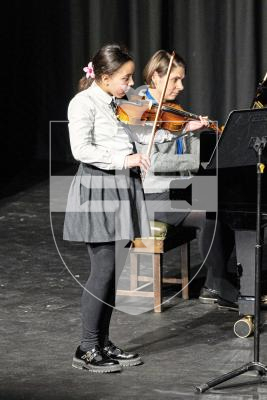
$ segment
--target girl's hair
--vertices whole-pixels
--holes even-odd
[[[149,87],[154,87],[153,81],[152,79],[154,72],[158,73],[160,77],[164,76],[167,72],[171,56],[172,55],[168,52],[164,50],[158,50],[150,59],[146,65],[143,72],[144,79],[147,85],[151,86]],[[173,61],[172,68],[176,67],[181,66],[186,70],[186,66],[185,62],[181,56],[177,54],[176,53]]]
[[[115,73],[122,65],[129,61],[133,61],[132,57],[128,54],[128,50],[124,46],[117,44],[107,44],[100,49],[93,57],[92,62],[95,78],[86,78],[86,75],[79,80],[78,89],[80,91],[87,89],[91,85],[94,80],[99,81],[104,74],[111,75]]]

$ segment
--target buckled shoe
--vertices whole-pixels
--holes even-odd
[[[80,349],[80,345],[77,349],[74,357],[73,358],[72,367],[80,369],[85,369],[91,372],[96,373],[104,373],[119,372],[122,368],[118,361],[110,358],[107,354],[101,351],[99,346],[96,345],[92,350],[85,352]]]
[[[114,344],[110,341],[109,341],[107,345],[103,348],[103,353],[111,359],[115,361],[119,362],[120,365],[126,367],[139,365],[143,363],[141,358],[140,357],[137,353],[133,353],[127,352],[121,349]]]

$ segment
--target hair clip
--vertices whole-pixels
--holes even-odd
[[[83,71],[86,72],[86,77],[88,80],[89,76],[91,78],[95,78],[95,76],[92,62],[89,62],[87,67],[85,67],[84,66]]]

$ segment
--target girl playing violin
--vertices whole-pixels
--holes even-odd
[[[153,144],[151,156],[151,166],[147,173],[143,183],[144,187],[146,200],[149,201],[148,212],[151,220],[155,219],[175,226],[192,227],[197,229],[200,253],[204,261],[212,241],[215,225],[215,221],[206,219],[206,212],[179,212],[171,207],[169,186],[174,179],[174,175],[182,177],[197,173],[200,163],[200,143],[199,132],[208,126],[207,118],[200,116],[198,120],[188,121],[183,130],[184,136],[176,141]],[[224,305],[226,301],[231,303],[236,299],[236,290],[227,278],[226,265],[233,249],[233,233],[218,221],[216,232],[212,247],[206,262],[208,272],[205,286],[202,290],[200,298],[206,302],[213,302],[217,301]],[[164,50],[159,50],[149,60],[144,70],[144,77],[148,87],[141,93],[155,104],[159,103],[163,89],[170,60],[171,54]],[[165,94],[165,101],[174,101],[183,89],[183,81],[186,71],[185,61],[176,53]],[[136,144],[139,152],[146,153],[147,145]],[[222,236],[227,238],[222,245]]]
[[[73,359],[73,367],[103,373],[120,371],[122,366],[133,366],[142,363],[138,354],[126,352],[111,342],[109,336],[109,325],[115,301],[115,292],[116,282],[124,265],[129,249],[129,244],[134,237],[149,236],[150,230],[140,175],[140,167],[147,171],[150,165],[149,157],[144,154],[136,152],[134,141],[148,142],[148,137],[141,132],[136,134],[118,120],[115,113],[115,98],[124,98],[126,89],[133,85],[134,61],[124,48],[116,44],[110,44],[101,48],[83,71],[87,74],[80,81],[79,87],[80,91],[71,101],[68,108],[69,130],[71,148],[74,158],[80,162],[78,171],[70,187],[64,225],[64,240],[85,243],[90,257],[90,276],[84,287],[81,304],[82,322],[82,337]],[[164,137],[169,140],[169,132]]]

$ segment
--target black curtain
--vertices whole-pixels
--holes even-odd
[[[116,41],[126,44],[136,61],[135,86],[143,85],[142,70],[151,55],[158,49],[176,50],[187,61],[187,73],[184,92],[179,101],[185,109],[197,114],[208,115],[213,119],[218,119],[219,125],[224,124],[230,111],[234,109],[249,108],[257,86],[267,70],[267,54],[266,50],[267,36],[267,0],[261,0],[90,0],[24,1],[13,1],[5,15],[7,27],[6,36],[8,47],[5,59],[5,73],[2,78],[7,85],[8,94],[5,98],[4,117],[2,121],[7,142],[4,154],[13,160],[48,159],[49,149],[49,120],[66,120],[68,102],[75,93],[78,79],[83,75],[82,69],[103,44]],[[68,137],[62,131],[53,146],[53,158],[67,159]]]

